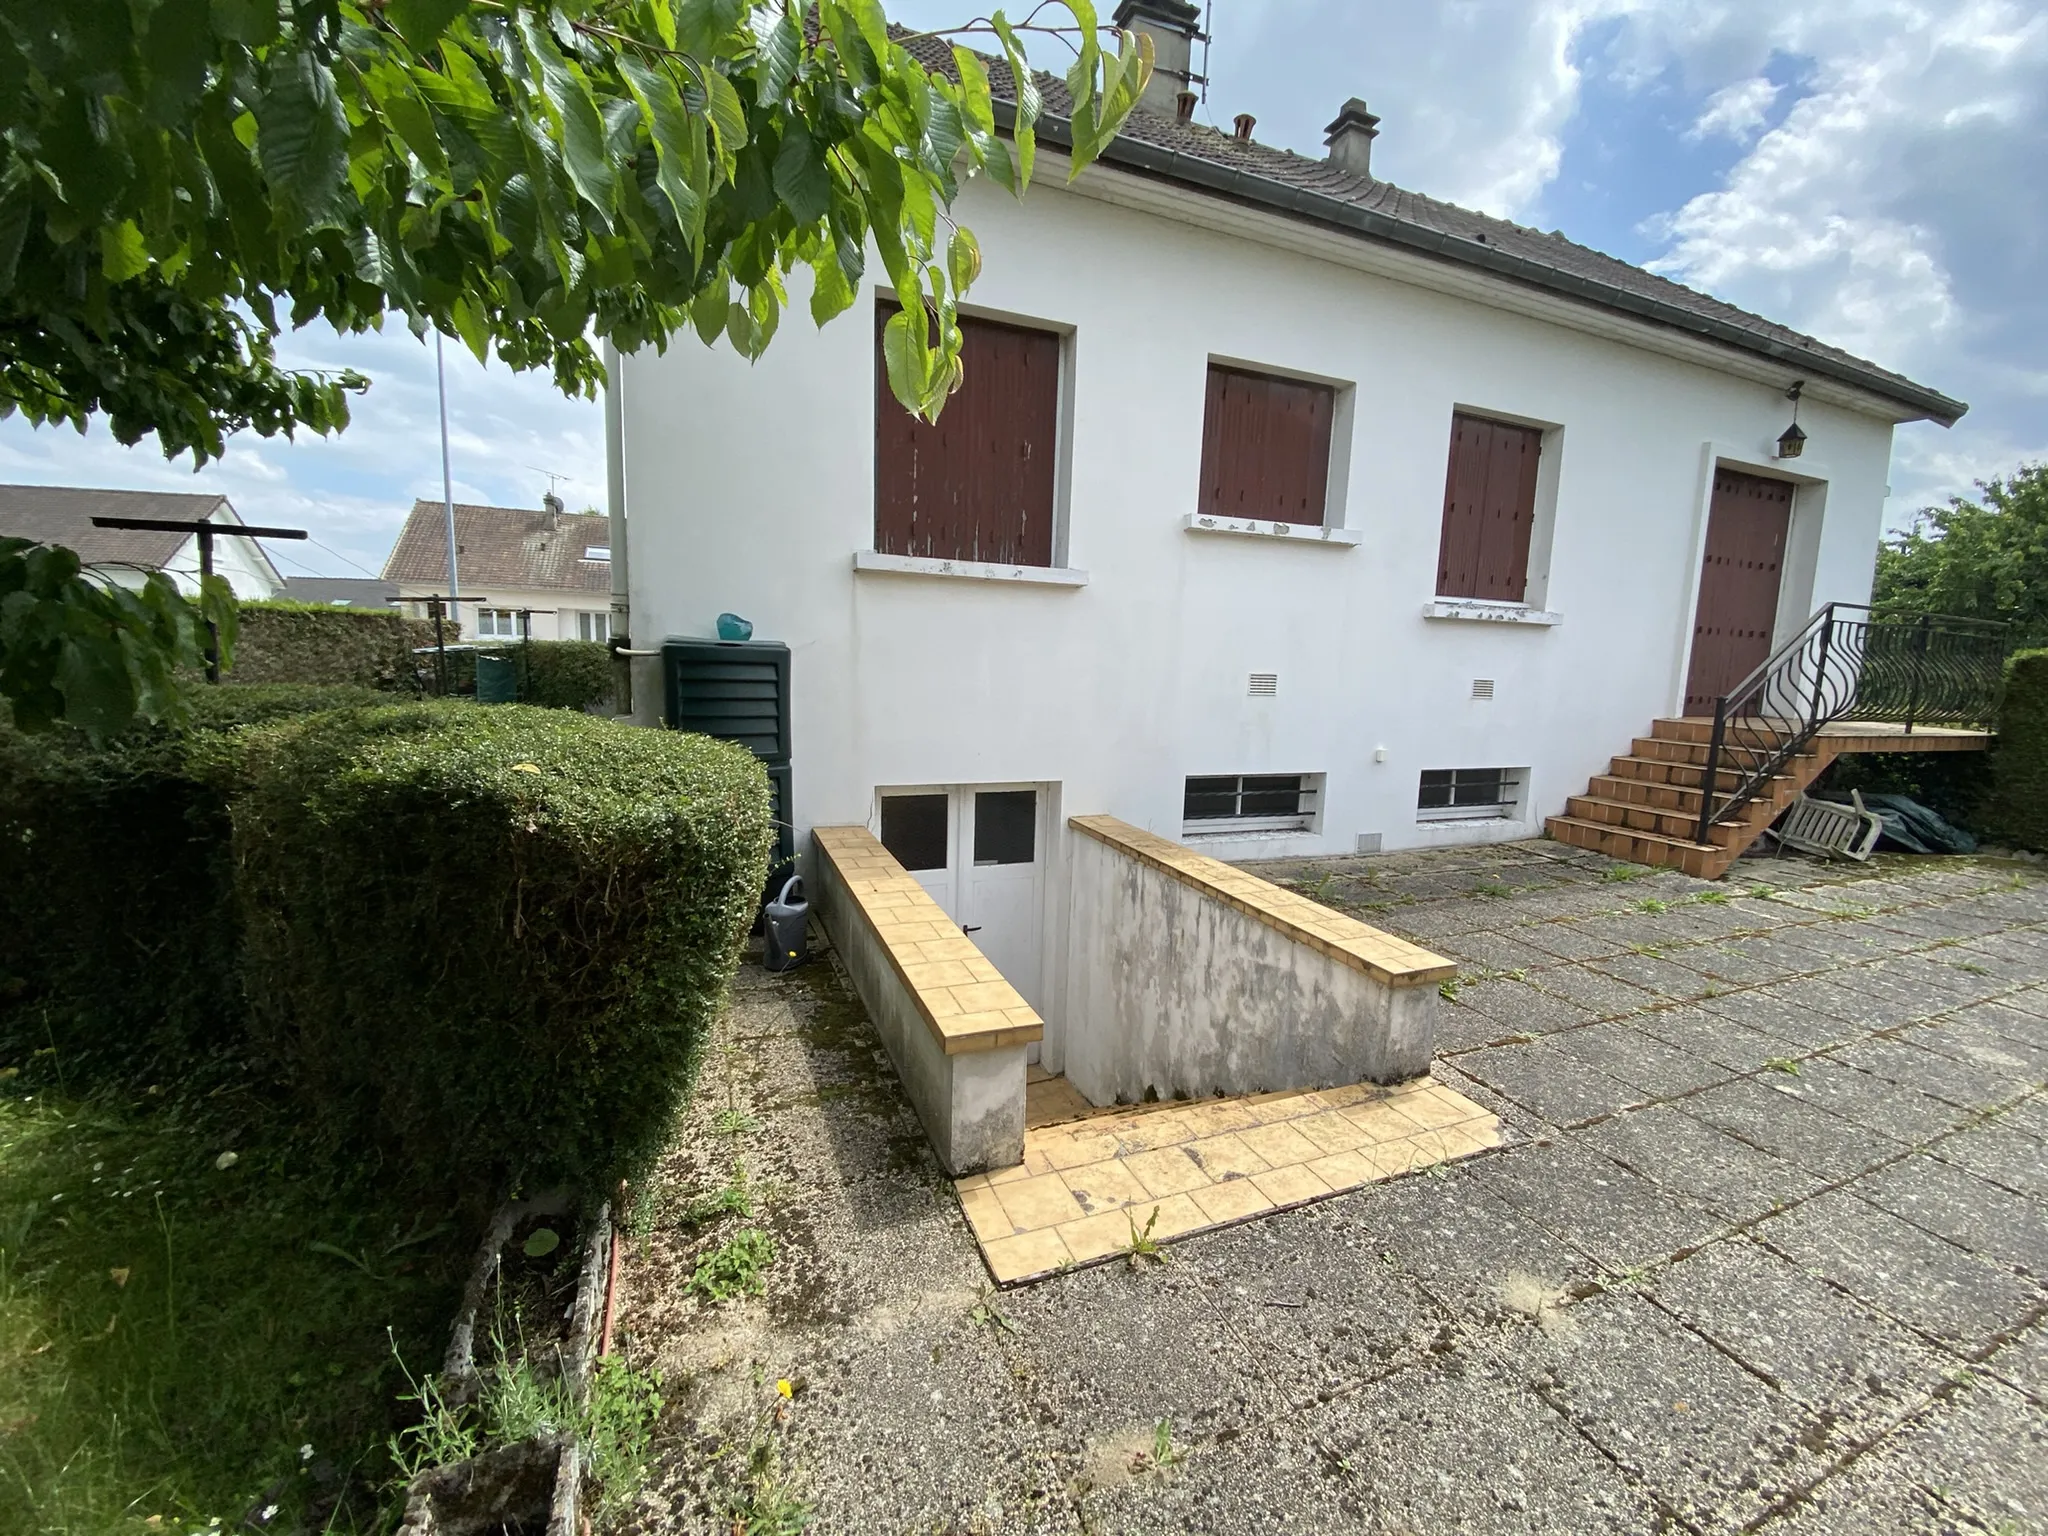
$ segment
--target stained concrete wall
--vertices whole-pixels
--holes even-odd
[[[944,1168],[954,1176],[1012,1166],[1022,1162],[1025,1106],[1026,1046],[1020,1045],[947,1054],[918,1008],[911,991],[852,896],[833,860],[820,849],[816,858],[818,914],[895,1067],[897,1074]]]
[[[1438,994],[1434,985],[1389,986],[1172,877],[1083,834],[1071,837],[1065,1076],[1094,1103],[1305,1088],[1368,1080],[1393,1082],[1429,1071]]]

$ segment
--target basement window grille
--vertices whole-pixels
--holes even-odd
[[[1248,695],[1254,697],[1266,697],[1277,696],[1278,674],[1263,673],[1253,673],[1249,675]]]
[[[1515,819],[1519,808],[1526,770],[1513,768],[1466,768],[1421,771],[1416,819],[1420,822]]]
[[[1184,835],[1312,830],[1320,791],[1320,775],[1228,775],[1188,777],[1184,790]]]

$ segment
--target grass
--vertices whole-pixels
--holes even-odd
[[[1649,877],[1656,871],[1646,866],[1615,864],[1604,870],[1601,877],[1603,881],[1616,883],[1629,882]]]
[[[1649,914],[1661,914],[1669,909],[1669,902],[1656,898],[1645,898],[1635,903],[1635,909]]]
[[[48,1052],[0,1084],[0,1531],[32,1536],[105,1531],[168,1532],[241,1525],[343,1531],[379,1529],[389,1511],[390,1435],[413,1416],[394,1346],[412,1359],[439,1358],[474,1235],[414,1210],[359,1169],[331,1173],[248,1081],[224,1070],[178,1093],[62,1090]]]

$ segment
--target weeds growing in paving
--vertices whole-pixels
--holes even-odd
[[[1647,877],[1655,872],[1648,867],[1633,865],[1618,864],[1607,867],[1602,874],[1603,881],[1618,883],[1634,881]]]
[[[765,1290],[764,1272],[774,1261],[776,1254],[775,1244],[769,1234],[758,1228],[745,1228],[699,1257],[686,1289],[712,1302],[723,1302],[740,1296],[762,1294]]]
[[[1129,1241],[1122,1251],[1133,1269],[1140,1268],[1147,1261],[1157,1264],[1164,1264],[1167,1257],[1162,1242],[1153,1236],[1160,1209],[1155,1204],[1142,1231],[1138,1228],[1133,1217],[1126,1213],[1130,1232]]]
[[[1766,1069],[1788,1075],[1800,1075],[1800,1066],[1797,1060],[1791,1058],[1775,1057],[1765,1061],[1763,1065]]]
[[[763,1426],[746,1448],[738,1475],[714,1497],[714,1508],[728,1524],[732,1536],[797,1536],[809,1527],[814,1513],[810,1502],[801,1496],[790,1473],[784,1468],[772,1421]],[[731,1455],[736,1446],[720,1454]]]
[[[1651,914],[1661,914],[1668,910],[1670,902],[1656,898],[1644,898],[1634,904],[1636,910]]]

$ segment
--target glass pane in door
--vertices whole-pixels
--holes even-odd
[[[943,792],[933,794],[891,795],[881,798],[881,840],[886,849],[909,872],[944,871],[949,867],[950,796]]]
[[[974,862],[976,866],[1031,864],[1035,857],[1036,810],[1037,794],[1035,790],[977,791],[974,809]]]

